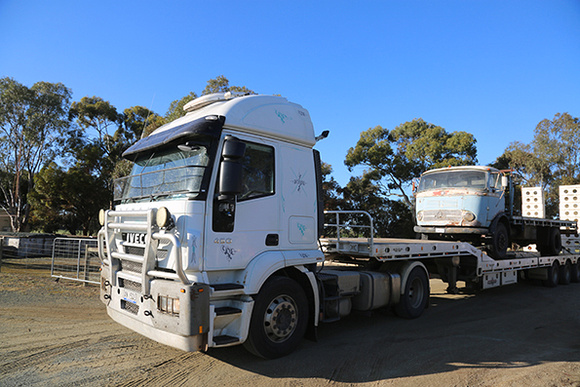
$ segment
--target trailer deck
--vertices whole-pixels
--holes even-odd
[[[518,272],[522,270],[531,270],[537,278],[546,277],[548,273],[540,272],[536,269],[545,270],[554,266],[555,260],[560,265],[578,265],[580,261],[580,255],[566,253],[555,256],[540,256],[539,253],[518,251],[510,253],[506,259],[498,260],[491,257],[483,251],[466,242],[442,241],[411,239],[385,238],[374,238],[372,219],[370,215],[363,211],[328,211],[327,214],[336,214],[336,222],[324,225],[335,229],[336,237],[320,239],[321,249],[326,256],[340,260],[340,257],[349,257],[356,260],[373,258],[381,262],[436,259],[440,258],[471,257],[476,261],[476,274],[483,283],[484,289],[517,282]],[[355,214],[368,219],[370,224],[356,224],[345,222],[341,223],[340,215]],[[364,229],[369,230],[370,237],[340,237],[357,229]]]

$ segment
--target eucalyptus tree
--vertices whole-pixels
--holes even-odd
[[[3,156],[0,160],[0,168],[5,178],[8,174],[12,179],[3,179],[2,190],[2,208],[9,214],[13,231],[17,232],[25,230],[29,220],[30,210],[26,195],[28,191],[34,188],[35,176],[43,166],[58,155],[61,151],[69,132],[69,118],[68,114],[71,95],[71,91],[61,83],[37,82],[30,88],[8,77],[0,78],[0,151]]]

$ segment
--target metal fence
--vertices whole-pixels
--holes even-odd
[[[93,238],[55,238],[53,245],[51,268],[51,276],[53,277],[98,284],[100,279],[100,260],[98,256],[97,244],[97,240]]]
[[[2,262],[2,266],[11,270],[41,270],[48,271],[51,267],[51,260],[53,244],[55,236],[49,234],[17,233],[12,233],[9,235],[4,235],[0,236],[0,255]]]

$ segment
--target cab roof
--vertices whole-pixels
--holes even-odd
[[[147,143],[146,149],[151,149],[173,140],[173,132],[183,134],[180,128],[189,127],[194,120],[211,119],[222,121],[224,127],[252,134],[281,140],[308,147],[313,147],[316,141],[314,131],[309,112],[300,105],[290,102],[285,97],[265,95],[247,95],[229,92],[206,95],[195,99],[184,106],[186,115],[171,122],[157,129],[147,138],[141,139],[126,151],[124,156],[139,152],[143,149],[143,144]]]
[[[440,168],[429,170],[423,173],[423,175],[434,173],[450,171],[467,171],[471,170],[472,171],[497,172],[501,172],[501,171],[495,168],[487,166],[459,166],[455,167],[452,167]]]

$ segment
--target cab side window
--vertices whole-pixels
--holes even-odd
[[[274,152],[274,148],[269,146],[248,142],[246,142],[246,148],[244,156],[242,160],[242,191],[238,196],[238,201],[242,201],[275,194],[275,175]]]
[[[501,190],[501,175],[498,173],[490,173],[489,178],[489,188],[492,189]]]

